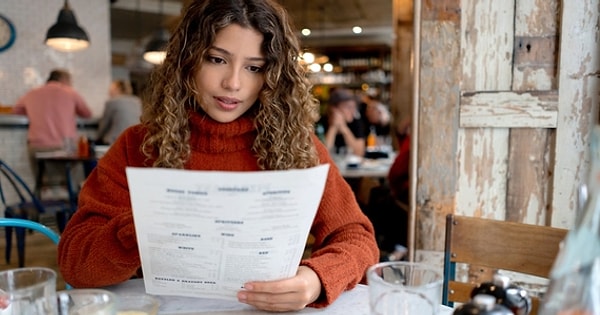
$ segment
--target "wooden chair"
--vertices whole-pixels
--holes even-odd
[[[561,241],[564,239],[568,230],[543,226],[455,215],[451,214],[446,217],[446,228],[444,262],[444,275],[442,304],[453,307],[453,302],[465,303],[470,300],[470,292],[478,283],[469,283],[456,281],[456,263],[468,264],[470,269],[478,268],[510,271],[547,278],[557,255]],[[531,314],[535,315],[540,301],[533,296],[532,300],[533,308]],[[490,281],[490,278],[478,282]]]

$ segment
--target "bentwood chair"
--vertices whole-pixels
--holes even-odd
[[[456,264],[468,264],[469,271],[474,273],[488,269],[492,271],[503,270],[541,277],[547,279],[558,252],[560,244],[565,237],[568,230],[544,226],[463,216],[450,214],[446,218],[446,229],[444,259],[444,274],[442,304],[452,307],[454,302],[464,303],[470,300],[471,290],[479,283],[470,281],[462,282],[456,278]],[[538,298],[532,297],[532,310],[531,315],[536,315],[539,304]],[[490,281],[491,277],[478,282]]]
[[[72,211],[71,205],[69,200],[41,200],[36,197],[33,192],[21,177],[1,159],[0,162],[0,199],[4,207],[4,217],[9,218],[13,218],[26,219],[34,221],[38,221],[41,214],[55,215],[57,222],[58,230],[62,232]],[[25,229],[21,227],[14,228],[17,240],[18,266],[23,268],[24,264],[25,240]],[[12,235],[13,227],[8,225],[5,229],[6,239],[6,250],[5,255],[7,263],[10,263],[12,242]],[[15,198],[17,201],[10,201]]]
[[[0,227],[9,228],[15,228],[26,229],[35,231],[39,232],[47,237],[55,244],[53,245],[58,245],[60,238],[59,234],[47,226],[37,222],[25,219],[11,218],[0,218]],[[69,284],[65,284],[67,290],[72,288]]]

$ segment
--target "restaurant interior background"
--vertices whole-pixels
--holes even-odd
[[[391,55],[389,95],[392,110],[411,112],[416,119],[414,161],[411,208],[419,215],[415,228],[416,247],[425,256],[418,257],[440,263],[443,249],[445,215],[452,213],[568,228],[573,226],[577,214],[578,186],[585,181],[589,165],[587,153],[590,126],[598,121],[600,57],[598,22],[600,9],[599,0],[564,1],[556,0],[485,1],[477,0],[413,1],[423,5],[413,31],[412,0],[387,0],[383,9],[374,1],[317,0],[311,1],[281,0],[285,4],[303,7],[299,14],[316,14],[314,33],[322,35],[318,43],[334,43],[338,33],[328,29],[319,4],[332,4],[336,17],[344,16],[346,9],[360,18],[391,21],[392,34],[388,52],[376,51],[377,56]],[[155,30],[161,17],[160,1],[140,0],[139,12],[136,0],[101,1],[69,0],[80,24],[88,33],[92,44],[87,50],[71,53],[56,52],[43,44],[46,31],[55,21],[63,0],[1,0],[0,13],[12,21],[16,29],[16,39],[10,48],[0,52],[0,103],[10,105],[27,90],[42,83],[52,68],[65,67],[73,73],[74,85],[88,100],[95,115],[100,115],[111,78],[126,75],[128,67],[132,67],[134,76],[147,70],[136,62],[136,55]],[[26,125],[18,122],[0,124],[0,156],[25,175],[29,172],[25,141]],[[120,31],[143,35],[114,41],[110,21],[118,16],[117,9],[131,25],[119,27]],[[163,0],[163,12],[177,12],[179,1]],[[411,111],[413,90],[418,92],[418,111]],[[150,32],[142,34],[142,26],[134,22],[143,14],[144,28]],[[341,58],[340,50],[331,49],[330,59]],[[364,59],[357,49],[352,59]],[[413,42],[419,48],[418,53],[411,54]],[[414,72],[419,80],[411,79]]]

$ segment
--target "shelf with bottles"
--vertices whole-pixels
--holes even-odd
[[[316,67],[320,71],[313,72],[309,72],[308,76],[313,84],[330,84],[361,85],[362,83],[383,85],[390,84],[392,79],[391,64],[391,55],[387,52],[377,51],[373,52],[351,53],[351,54],[328,52],[326,60],[331,66],[329,71],[323,71],[321,67]]]

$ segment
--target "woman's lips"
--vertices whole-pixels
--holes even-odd
[[[239,99],[227,97],[215,97],[215,99],[217,103],[223,110],[230,111],[234,110],[237,108],[241,101]]]

